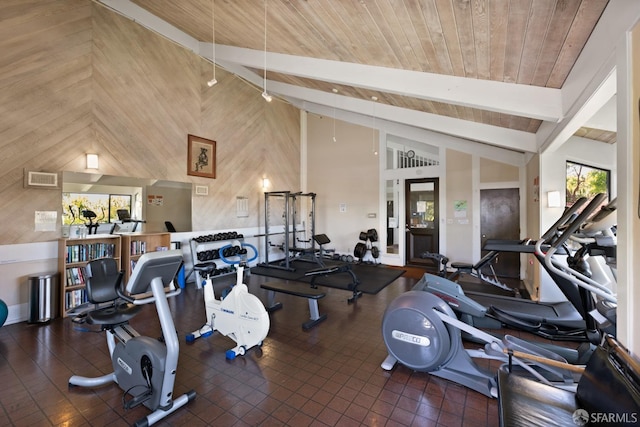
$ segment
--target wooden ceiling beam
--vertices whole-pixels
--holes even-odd
[[[383,120],[456,137],[522,153],[524,152],[533,153],[537,152],[537,143],[535,134],[444,116],[417,111],[374,102],[301,87],[268,80],[267,85],[267,91],[272,95],[277,94],[299,108],[305,109],[310,105],[314,106],[313,112],[327,115],[329,110],[336,108],[336,117],[341,120],[366,126],[371,126],[374,113],[377,120]],[[262,77],[242,66],[221,61],[219,65],[258,87],[262,87],[263,82]],[[353,120],[353,114],[365,119]]]
[[[267,52],[267,70],[300,77],[395,94],[496,112],[554,122],[558,122],[563,118],[561,90],[557,89],[429,73],[297,56]],[[264,51],[220,45],[216,45],[216,59],[252,68],[263,69],[265,60]],[[201,43],[200,55],[211,59],[212,43]]]

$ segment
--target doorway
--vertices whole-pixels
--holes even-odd
[[[520,205],[518,188],[508,188],[506,189],[486,189],[480,191],[480,216],[481,238],[481,248],[483,248],[487,240],[492,239],[519,241],[520,237]],[[501,252],[491,264],[497,276],[507,278],[520,278],[520,253],[511,252]],[[491,275],[491,271],[483,271],[484,274]],[[488,252],[482,249],[482,257]],[[486,270],[491,267],[485,266]]]
[[[406,247],[407,265],[418,266],[437,270],[437,266],[433,259],[420,257],[423,253],[428,252],[435,254],[439,253],[439,178],[423,178],[420,179],[405,180],[405,223],[406,237],[405,241]]]

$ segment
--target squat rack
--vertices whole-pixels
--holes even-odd
[[[301,240],[297,239],[298,228],[298,220],[297,203],[300,198],[308,198],[311,202],[310,214],[311,236],[315,236],[315,202],[316,194],[299,192],[293,193],[289,191],[264,192],[265,198],[265,262],[261,265],[265,267],[285,269],[291,271],[295,270],[290,266],[291,256],[291,252],[298,253],[303,252],[310,248],[299,248],[296,242],[310,242],[311,246],[310,250],[315,254],[315,242],[312,237],[308,240]],[[284,203],[283,215],[284,221],[284,228],[283,232],[273,232],[271,229],[270,218],[271,200],[282,199]],[[271,236],[284,234],[283,250],[286,258],[279,263],[270,263],[269,258],[269,247],[274,246],[270,240]]]

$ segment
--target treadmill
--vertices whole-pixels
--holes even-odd
[[[434,293],[449,303],[465,322],[480,328],[498,329],[505,326],[527,331],[551,340],[587,341],[597,344],[600,339],[595,320],[588,313],[595,308],[595,301],[590,292],[552,270],[546,265],[543,252],[538,253],[535,249],[537,241],[513,241],[495,240],[486,242],[485,249],[506,252],[532,253],[539,260],[566,298],[566,300],[555,302],[539,302],[526,299],[472,291],[463,291],[460,285],[445,279],[432,277],[425,283],[424,290]],[[561,248],[571,233],[575,232],[604,201],[606,194],[597,194],[579,215],[575,213],[587,202],[586,198],[581,199],[563,213],[561,217],[541,238],[541,247],[544,251],[553,245],[557,249]],[[568,261],[572,255],[567,255]]]

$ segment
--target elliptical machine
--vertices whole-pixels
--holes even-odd
[[[456,382],[490,397],[497,397],[496,373],[483,368],[474,362],[474,358],[499,360],[505,362],[514,362],[530,375],[545,383],[570,389],[575,389],[576,385],[566,359],[551,351],[515,337],[507,335],[501,339],[458,320],[450,306],[434,294],[420,290],[424,285],[421,280],[412,290],[401,295],[392,301],[384,313],[382,324],[382,332],[388,355],[380,366],[386,370],[392,370],[397,362],[417,371],[423,372]],[[470,334],[478,341],[484,343],[484,348],[475,350],[465,349],[462,340],[462,331]],[[541,359],[547,362],[532,365],[516,357],[507,356],[515,351]],[[443,279],[426,273],[423,280],[432,278]]]
[[[498,329],[504,325],[536,334],[549,339],[589,342],[596,345],[601,341],[595,320],[589,313],[595,308],[592,297],[586,290],[549,267],[545,259],[545,251],[554,246],[555,255],[565,255],[568,263],[572,258],[564,244],[575,231],[600,205],[604,200],[606,194],[597,194],[579,215],[574,213],[588,201],[582,198],[563,214],[558,220],[537,242],[531,241],[526,243],[510,244],[503,243],[504,251],[511,247],[520,252],[534,254],[553,280],[563,298],[557,301],[535,301],[522,298],[508,297],[463,290],[459,285],[449,280],[432,280],[424,290],[433,293],[447,302],[463,321],[480,328]]]
[[[270,327],[270,321],[268,313],[258,297],[248,292],[248,287],[243,282],[245,265],[257,258],[258,252],[255,246],[245,243],[234,242],[219,249],[220,259],[230,265],[237,265],[236,284],[218,300],[213,289],[212,278],[214,276],[215,264],[211,264],[210,269],[201,271],[207,276],[204,282],[204,298],[207,322],[200,328],[186,336],[186,342],[190,343],[201,337],[209,337],[217,330],[222,334],[234,340],[237,345],[233,348],[226,351],[225,357],[230,360],[234,359],[237,355],[244,355],[250,347],[261,346],[264,339],[267,335]],[[227,249],[232,247],[239,248],[235,253],[237,260],[230,260],[224,255]],[[253,256],[247,260],[247,247],[253,251]]]
[[[150,426],[195,399],[196,393],[192,390],[174,399],[173,392],[179,352],[178,339],[167,298],[175,296],[181,292],[180,288],[175,288],[173,281],[183,262],[182,251],[176,250],[146,253],[140,257],[126,286],[126,294],[121,288],[123,272],[118,270],[117,262],[112,258],[103,258],[91,261],[87,266],[87,276],[86,285],[88,298],[97,308],[86,313],[85,323],[99,325],[105,333],[114,371],[101,377],[91,378],[74,375],[69,379],[68,386],[95,387],[115,382],[131,397],[123,403],[126,410],[142,404],[153,412],[135,423],[136,426]],[[140,311],[141,305],[154,303],[158,314],[163,337],[162,341],[140,335],[127,324]]]

